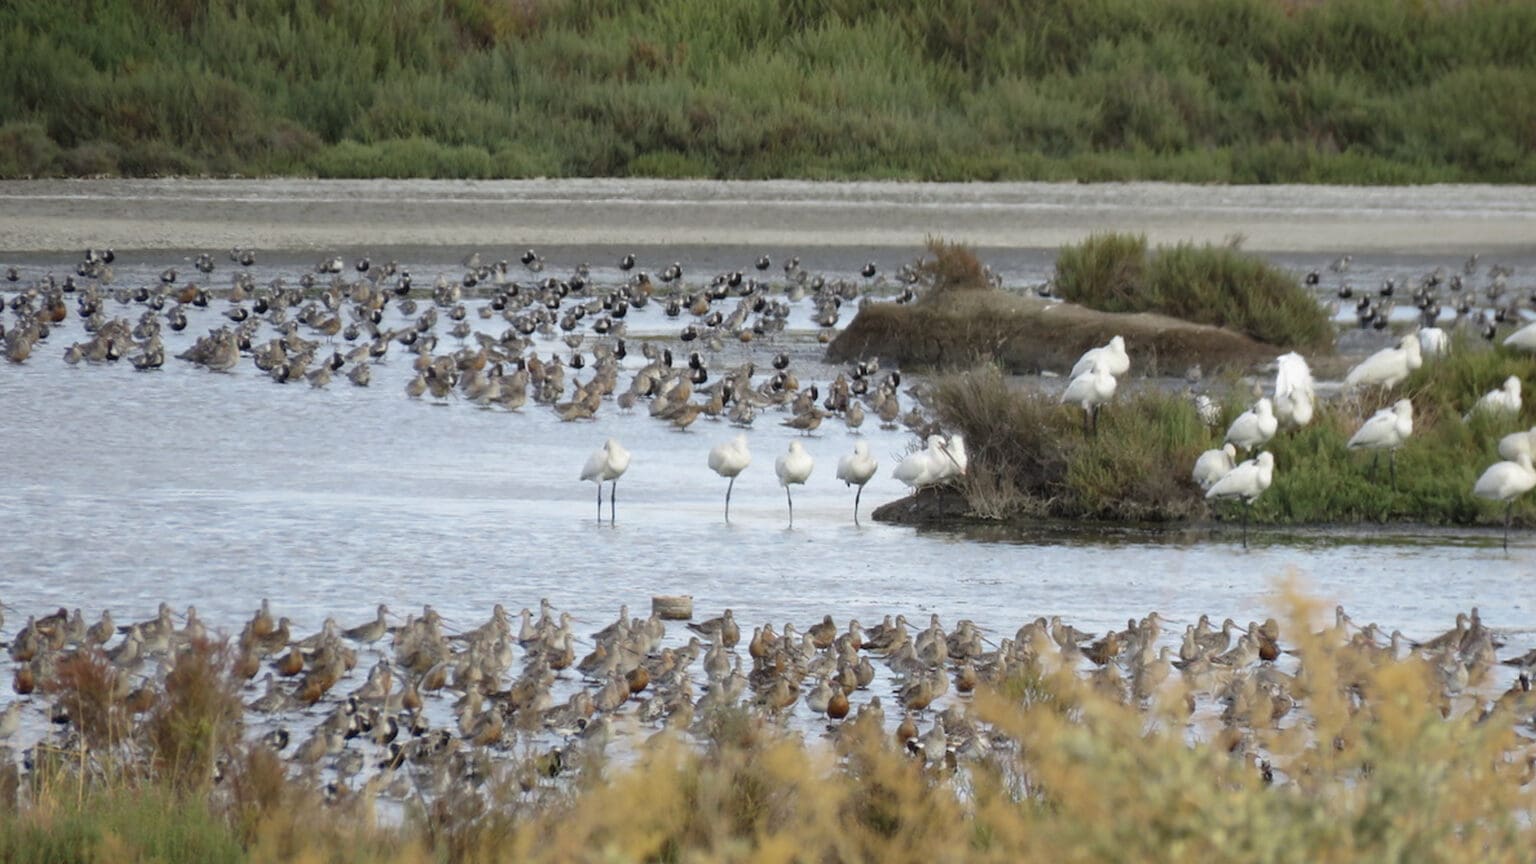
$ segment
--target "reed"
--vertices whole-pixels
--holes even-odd
[[[700,0],[655,0],[637,5],[595,0],[375,0],[295,6],[282,0],[207,5],[176,0],[91,0],[84,6],[17,0],[0,7],[0,53],[28,60],[0,67],[0,115],[25,147],[0,146],[0,176],[175,173],[494,177],[607,175],[995,180],[999,179],[1369,183],[1536,182],[1536,151],[1529,132],[1536,120],[1536,9],[1525,3],[1362,0],[1292,3],[1275,0],[1096,0],[1089,4],[960,0],[935,6],[903,0],[776,3],[750,0],[723,9]]]

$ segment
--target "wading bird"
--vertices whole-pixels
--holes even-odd
[[[874,475],[878,467],[878,461],[870,455],[868,443],[862,440],[855,443],[853,453],[842,457],[839,461],[836,475],[837,479],[844,481],[846,485],[859,487],[856,493],[854,514],[855,524],[859,524],[858,516],[859,502],[864,486]]]
[[[1208,490],[1205,497],[1209,499],[1239,498],[1243,505],[1242,538],[1243,547],[1247,549],[1247,527],[1249,510],[1253,501],[1269,488],[1272,482],[1274,462],[1273,454],[1266,451],[1238,465],[1219,480]]]
[[[789,486],[797,484],[803,485],[811,474],[815,463],[799,441],[791,441],[785,454],[778,457],[775,464],[775,468],[780,484],[785,488],[789,511],[789,527],[793,528],[793,505]]]
[[[1518,452],[1515,461],[1502,461],[1494,464],[1484,471],[1474,485],[1473,494],[1479,498],[1504,502],[1506,506],[1504,525],[1503,546],[1507,551],[1509,530],[1514,499],[1536,488],[1536,470],[1532,466],[1530,452]]]
[[[1392,488],[1395,492],[1395,452],[1411,435],[1413,428],[1413,409],[1409,399],[1400,399],[1391,407],[1380,410],[1367,420],[1347,443],[1348,449],[1368,449],[1374,451],[1371,473],[1373,477],[1380,449],[1389,451],[1389,465]]]
[[[729,524],[729,505],[735,478],[750,464],[751,459],[746,434],[739,434],[729,442],[718,445],[711,450],[708,457],[708,467],[722,477],[729,478],[725,504],[725,521]]]
[[[601,491],[603,483],[611,481],[610,501],[611,524],[616,521],[616,481],[626,472],[632,456],[615,438],[609,438],[602,447],[591,454],[581,472],[580,480],[596,482],[597,489],[598,522],[601,522]]]

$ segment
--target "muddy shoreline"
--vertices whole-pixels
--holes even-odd
[[[226,248],[235,244],[266,250],[365,246],[566,244],[605,245],[914,246],[936,233],[983,248],[1054,248],[1103,230],[1145,232],[1152,243],[1221,242],[1240,234],[1250,250],[1275,253],[1528,253],[1536,251],[1536,188],[1513,186],[1352,187],[1291,186],[1235,187],[1151,183],[1097,184],[1002,183],[990,184],[671,181],[614,179],[498,181],[324,181],[316,180],[97,179],[0,182],[0,251],[79,250],[91,245],[136,249]]]

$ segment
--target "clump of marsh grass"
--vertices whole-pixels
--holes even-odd
[[[1081,410],[1060,404],[1049,394],[1012,389],[996,367],[990,366],[940,377],[933,386],[932,406],[944,427],[964,434],[972,466],[961,487],[979,514],[995,518],[1026,516],[1080,517],[1132,521],[1166,521],[1188,519],[1204,513],[1203,502],[1188,475],[1194,459],[1203,448],[1206,433],[1188,400],[1169,394],[1145,390],[1102,411],[1097,435],[1085,434]]]
[[[929,236],[926,240],[927,254],[916,262],[915,269],[919,283],[924,289],[923,302],[932,302],[954,293],[992,290],[995,286],[990,272],[976,254],[974,248],[961,242],[951,242],[937,236]]]
[[[159,774],[175,788],[201,789],[211,785],[217,760],[231,756],[242,740],[244,710],[236,677],[231,673],[234,653],[227,643],[197,640],[180,650],[164,683],[164,692],[145,724],[144,731]]]
[[[1330,351],[1335,331],[1319,303],[1282,269],[1241,251],[1235,242],[1224,246],[1181,244],[1149,252],[1144,235],[1096,234],[1081,243],[1064,247],[1057,258],[1055,282],[1059,295],[1069,301],[1106,312],[1154,312],[1190,321],[1230,328],[1267,344],[1312,351]]]

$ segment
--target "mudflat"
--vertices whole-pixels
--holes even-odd
[[[249,246],[266,250],[328,248],[339,246],[562,244],[619,245],[914,246],[933,233],[982,247],[1050,249],[1099,231],[1142,231],[1153,243],[1220,242],[1239,234],[1249,250],[1274,253],[1515,253],[1536,251],[1536,186],[1339,187],[1331,186],[1207,186],[1149,183],[1110,184],[673,181],[614,179],[496,181],[243,179],[90,180],[0,181],[0,251],[78,250],[91,246],[143,249]]]

